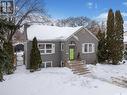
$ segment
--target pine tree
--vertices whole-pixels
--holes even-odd
[[[3,81],[3,74],[4,62],[4,54],[2,48],[0,48],[0,81]]]
[[[100,28],[97,35],[97,37],[99,40],[98,45],[98,49],[97,54],[98,62],[101,63],[105,62],[106,58],[107,60],[107,56],[106,53],[107,55],[106,49],[106,45],[105,32],[104,31],[102,32]]]
[[[123,25],[123,19],[121,14],[119,10],[118,9],[115,13],[115,23],[114,27],[115,33],[115,42],[116,40],[115,44],[116,42],[115,46],[115,50],[114,63],[116,64],[120,61],[122,60],[123,56],[123,47],[124,49],[123,42],[123,32],[124,34]]]
[[[114,14],[111,8],[108,13],[107,24],[107,32],[105,33],[107,33],[106,37],[106,41],[107,55],[108,56],[107,59],[108,63],[113,63],[114,49],[115,48],[114,45],[115,41],[114,43]]]
[[[4,42],[3,46],[5,53],[6,51],[6,55],[5,59],[6,57],[5,64],[6,62],[5,66],[5,70],[6,74],[12,74],[14,72],[13,59],[14,61],[13,57],[14,59],[13,47],[11,42]]]
[[[42,63],[40,52],[37,46],[37,40],[35,36],[32,43],[32,47],[30,55],[30,69],[31,73],[33,71],[35,71],[40,68],[40,66]]]
[[[2,24],[2,19],[0,19],[0,81],[3,81],[3,76],[4,62],[4,53],[2,47],[4,39],[4,32],[2,27],[3,25],[2,26],[3,22]]]
[[[1,48],[0,49],[0,81],[1,81],[5,80],[3,78],[3,73],[7,73],[6,69],[7,70],[6,64],[10,64],[9,56],[5,50]]]

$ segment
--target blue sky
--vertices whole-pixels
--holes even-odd
[[[72,16],[86,16],[93,19],[98,18],[102,18],[107,15],[106,14],[111,7],[114,11],[117,10],[121,10],[122,13],[124,17],[124,19],[127,19],[127,0],[44,0],[45,6],[48,11],[49,14],[54,18],[64,18]]]

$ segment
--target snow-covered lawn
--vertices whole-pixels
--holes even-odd
[[[127,76],[127,64],[117,65],[103,65],[97,64],[96,66],[94,65],[88,65],[88,67],[92,73],[90,75],[83,77],[85,76],[81,76],[75,75],[73,74],[70,69],[66,68],[49,68],[43,69],[40,71],[39,71],[32,73],[25,69],[25,66],[19,66],[16,71],[15,74],[9,75],[4,76],[5,81],[0,83],[0,95],[127,95],[127,88],[125,88],[119,87],[115,85],[105,81],[102,81],[102,79],[109,81],[111,81],[111,78],[109,77],[116,76],[114,77],[121,76]]]
[[[112,82],[112,77],[126,77],[127,79],[127,65],[127,61],[125,61],[126,63],[124,64],[118,65],[114,65],[100,64],[95,65],[97,66],[93,65],[87,65],[87,66],[90,70],[92,73],[90,74],[92,74],[94,78],[102,80],[109,82]]]

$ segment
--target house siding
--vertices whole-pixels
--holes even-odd
[[[73,40],[75,43],[75,60],[77,57],[79,51],[81,60],[85,60],[87,64],[88,63],[89,65],[89,63],[93,64],[97,62],[97,58],[96,53],[97,52],[98,40],[85,29],[81,29],[81,30],[77,32],[70,37],[64,41],[58,41],[60,40],[54,41],[56,40],[50,41],[38,41],[38,43],[50,43],[55,44],[55,53],[51,54],[45,54],[41,55],[42,61],[44,62],[48,61],[52,61],[52,66],[55,67],[61,66],[61,62],[69,61],[69,45]],[[30,54],[32,46],[32,41],[27,41],[27,42],[24,47],[25,47],[25,63],[27,67],[28,68],[29,68],[30,62]],[[93,43],[95,46],[95,52],[93,53],[82,53],[82,44],[85,43]],[[63,49],[61,52],[61,43],[63,43]]]
[[[28,46],[25,47],[27,51],[27,53],[25,53],[25,59],[28,60],[24,62],[26,62],[25,65],[26,63],[26,68],[29,69],[30,65],[30,55],[32,47],[32,41],[27,41],[26,45]]]
[[[93,63],[97,62],[97,58],[96,53],[97,52],[98,40],[93,37],[89,32],[86,31],[88,30],[83,29],[82,30],[78,32],[75,34],[74,34],[78,39],[78,40],[74,37],[73,36],[67,40],[66,45],[66,52],[69,52],[69,46],[68,46],[70,42],[71,44],[71,41],[74,41],[76,43],[75,47],[76,45],[75,49],[76,47],[75,56],[76,59],[79,51],[80,53],[81,60],[85,60],[86,62],[86,63],[90,64],[88,63],[95,64]],[[95,47],[95,52],[93,53],[82,53],[82,44],[85,43],[94,43]],[[68,60],[70,59],[68,59],[69,57],[69,54],[66,54],[66,55],[68,58],[65,59]]]
[[[54,41],[38,41],[38,43],[51,43],[55,44],[55,53],[51,54],[41,54],[42,62],[51,61],[52,61],[52,65],[53,67],[57,67],[60,66],[61,58],[61,42],[56,41],[52,42]],[[30,42],[27,42],[27,53],[25,57],[25,59],[27,59],[27,61],[25,62],[28,62],[24,64],[27,64],[27,68],[29,68],[30,60],[30,54],[32,45],[32,41],[28,41]],[[42,63],[42,65],[43,65],[43,64]]]

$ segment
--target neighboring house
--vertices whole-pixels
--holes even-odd
[[[25,51],[24,50],[24,44],[22,43],[15,43],[14,45],[13,43],[14,51],[15,52]]]
[[[34,37],[36,37],[38,41],[38,47],[40,51],[43,63],[44,63],[44,67],[48,67],[51,66],[55,67],[62,66],[64,62],[70,61],[73,60],[85,60],[87,64],[88,63],[93,63],[93,64],[97,62],[96,54],[97,50],[98,40],[95,35],[93,35],[90,31],[83,27],[64,27],[50,26],[36,25],[32,25],[25,29],[26,37],[26,42],[24,43],[25,59],[25,63],[27,66],[27,68],[29,68],[30,60],[30,53],[32,45],[32,41]]]
[[[21,30],[16,32],[15,33],[12,38],[13,44],[22,43],[24,42],[24,33],[21,32]]]

